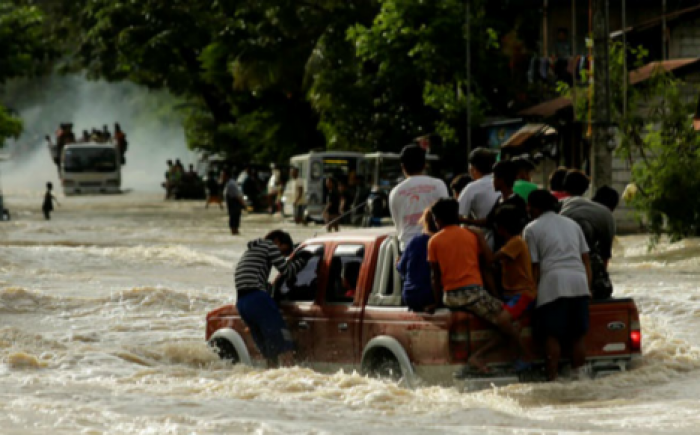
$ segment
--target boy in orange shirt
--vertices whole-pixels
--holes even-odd
[[[481,243],[475,232],[459,227],[459,204],[453,199],[444,198],[437,201],[431,209],[437,226],[440,232],[431,238],[428,245],[428,260],[431,266],[433,292],[437,301],[441,299],[448,308],[463,308],[498,327],[501,332],[517,343],[522,351],[526,352],[522,344],[519,332],[513,325],[511,315],[503,307],[503,303],[484,289],[480,263],[491,256],[487,246]],[[489,369],[480,358],[485,352],[480,349],[469,358],[467,366],[453,375],[457,378],[464,378],[469,375],[472,367],[481,373],[489,373]],[[489,343],[484,346],[491,350],[494,346]],[[493,339],[500,342],[500,337]]]
[[[537,286],[533,276],[531,259],[527,243],[521,238],[522,226],[519,220],[520,213],[515,207],[505,206],[498,210],[495,217],[496,227],[500,237],[505,241],[504,245],[494,256],[494,262],[501,262],[504,308],[511,314],[512,320],[518,320],[534,307],[537,295]]]

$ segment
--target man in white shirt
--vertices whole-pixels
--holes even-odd
[[[500,193],[495,190],[493,183],[493,177],[492,172],[495,161],[495,156],[493,152],[485,148],[477,148],[470,153],[469,160],[469,172],[474,181],[468,184],[461,193],[458,200],[460,206],[459,210],[462,222],[468,225],[479,225],[484,222],[500,197]],[[492,246],[492,235],[490,230],[484,228],[484,235]]]
[[[531,255],[533,275],[538,285],[535,332],[538,337],[544,340],[547,359],[547,375],[550,382],[557,378],[559,361],[564,346],[572,350],[571,364],[573,369],[580,369],[585,363],[585,337],[589,327],[589,302],[592,277],[588,246],[581,228],[572,219],[556,214],[555,210],[558,205],[558,200],[546,190],[536,190],[528,196],[530,213],[535,220],[525,228],[523,238],[527,242]]]
[[[406,179],[392,190],[389,197],[389,206],[392,218],[396,227],[402,250],[415,235],[421,234],[422,226],[418,223],[425,209],[431,207],[438,199],[450,197],[447,187],[443,181],[423,174],[426,164],[426,151],[416,145],[407,145],[402,151],[400,159],[403,171]]]
[[[292,167],[290,175],[294,191],[294,219],[296,224],[305,224],[305,220],[304,215],[306,203],[306,196],[304,190],[304,181],[299,176],[299,171],[297,167]]]

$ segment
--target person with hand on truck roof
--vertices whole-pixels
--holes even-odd
[[[269,366],[291,366],[294,361],[293,353],[294,347],[290,332],[277,306],[269,292],[268,276],[269,277],[272,265],[280,272],[285,280],[289,280],[302,270],[312,255],[309,251],[299,251],[292,260],[284,259],[292,253],[294,244],[289,234],[280,230],[275,230],[266,235],[264,239],[257,239],[248,243],[248,249],[241,258],[236,268],[234,278],[237,294],[236,306],[241,317],[248,327],[258,349],[267,361]]]

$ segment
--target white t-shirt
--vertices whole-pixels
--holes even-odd
[[[541,306],[560,298],[587,296],[589,292],[586,270],[581,255],[590,252],[579,224],[568,218],[549,211],[525,227],[523,239],[527,242],[533,263],[540,263],[540,281],[538,286],[537,307]]]
[[[274,171],[270,178],[268,182],[268,193],[270,194],[274,194],[278,193],[279,189],[279,187],[277,183],[278,178],[277,171]]]
[[[501,195],[495,189],[493,185],[493,175],[489,174],[479,179],[470,183],[464,188],[459,197],[459,213],[461,216],[472,217],[475,219],[486,219]],[[482,228],[485,237],[491,249],[494,249],[494,239],[493,232],[487,228]]]
[[[389,198],[389,206],[392,218],[396,227],[402,250],[413,237],[421,233],[422,228],[418,223],[426,208],[431,207],[438,199],[451,197],[443,180],[423,175],[410,177],[392,189]]]
[[[500,193],[496,191],[493,185],[493,175],[489,174],[475,181],[470,183],[464,188],[459,197],[459,212],[461,216],[473,217],[476,219],[485,219],[488,215],[500,197]]]
[[[293,179],[294,192],[292,196],[292,197],[294,201],[297,197],[298,192],[301,187],[302,193],[302,194],[299,201],[296,205],[306,205],[306,195],[304,191],[304,181],[299,177],[297,177],[294,181]]]

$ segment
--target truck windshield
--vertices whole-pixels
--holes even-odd
[[[117,169],[117,158],[115,149],[98,147],[90,148],[80,148],[66,149],[64,156],[64,172],[99,172],[103,173],[110,172],[115,172]]]
[[[357,172],[357,158],[339,158],[326,158],[323,160],[324,166],[324,171],[326,176],[333,176],[337,178],[344,178],[348,176],[351,172]]]

